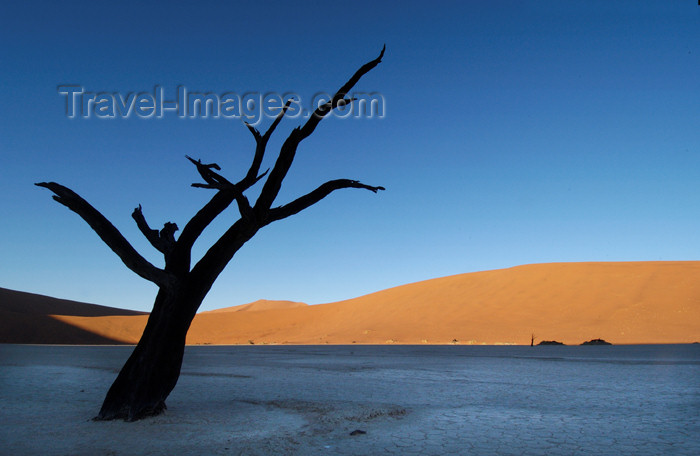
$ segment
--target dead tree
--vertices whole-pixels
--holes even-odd
[[[328,181],[309,193],[280,206],[273,205],[301,142],[313,133],[320,121],[335,109],[351,102],[347,94],[362,77],[380,63],[384,53],[384,47],[378,57],[360,67],[329,101],[319,106],[302,126],[295,127],[283,143],[273,168],[261,173],[260,169],[269,139],[289,108],[291,100],[286,103],[264,134],[247,124],[256,145],[251,165],[243,178],[234,183],[219,173],[221,167],[187,157],[204,181],[191,186],[215,191],[213,196],[185,225],[177,239],[174,234],[178,227],[173,223],[166,223],[161,231],[150,228],[139,205],[132,214],[137,226],[153,247],[164,255],[164,268],[158,268],[141,256],[113,225],[97,210],[71,189],[53,182],[44,182],[35,184],[53,191],[54,199],[79,215],[118,256],[127,267],[143,278],[157,284],[158,290],[153,307],[140,340],[109,390],[96,420],[108,420],[122,418],[129,421],[160,413],[166,408],[165,401],[179,379],[187,332],[200,305],[217,278],[238,250],[264,226],[293,215],[315,204],[336,190],[348,188],[366,189],[376,193],[384,187],[366,185],[356,180],[342,179]],[[191,252],[194,243],[211,222],[235,201],[241,215],[192,267]],[[244,192],[262,180],[262,188],[254,204],[250,203]]]

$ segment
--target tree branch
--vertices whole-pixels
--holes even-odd
[[[238,184],[235,185],[219,174],[211,170],[213,168],[218,170],[222,169],[215,163],[209,164],[203,164],[200,160],[196,160],[186,155],[186,158],[196,166],[198,171],[207,184],[197,183],[190,184],[193,187],[211,189],[217,189],[221,191],[231,192],[238,205],[241,216],[248,218],[252,216],[252,209],[248,200],[244,195]],[[253,184],[263,177],[267,171],[262,176],[256,177],[252,180]]]
[[[363,65],[353,75],[335,94],[329,102],[318,107],[313,114],[302,127],[296,127],[290,134],[283,144],[276,162],[255,204],[255,209],[259,217],[264,217],[265,212],[268,211],[278,194],[282,183],[288,172],[294,159],[299,143],[313,132],[322,119],[338,106],[341,101],[349,102],[344,98],[350,89],[367,73],[377,66],[383,57],[385,50],[385,45],[377,58]]]
[[[230,205],[235,199],[233,192],[229,191],[218,191],[207,204],[200,209],[186,224],[176,242],[170,257],[167,267],[171,268],[180,274],[189,272],[190,268],[191,250],[195,242],[210,223]]]
[[[229,236],[224,236],[224,240],[217,243],[216,248],[205,256],[210,259],[203,264],[212,264],[212,257],[218,257],[221,252],[215,253],[221,247],[224,242],[230,242],[243,225],[250,226],[256,225],[254,212],[243,192],[254,185],[269,173],[269,169],[258,175],[264,156],[267,144],[272,134],[281,121],[293,100],[289,99],[266,132],[262,134],[252,125],[245,123],[257,143],[253,160],[249,169],[244,178],[236,184],[232,184],[217,173],[211,171],[215,164],[209,165],[204,164],[187,156],[188,160],[195,165],[206,184],[198,183],[191,186],[200,188],[219,189],[217,193],[186,225],[176,244],[175,253],[171,256],[174,267],[181,271],[189,272],[191,257],[191,250],[194,243],[208,225],[236,199],[241,217],[227,232]],[[217,164],[216,169],[220,170]],[[198,270],[202,269],[201,265]]]
[[[312,133],[318,124],[331,110],[336,108],[339,102],[344,99],[347,94],[362,77],[378,65],[383,57],[386,48],[385,44],[378,57],[372,61],[368,62],[358,69],[353,75],[335,94],[330,101],[330,109],[326,108],[322,109],[324,105],[315,110],[314,115],[311,116],[301,130],[302,139],[307,137]]]
[[[284,106],[264,135],[261,135],[259,131],[247,122],[246,125],[253,135],[256,142],[256,148],[253,161],[245,177],[235,185],[243,191],[251,187],[267,174],[267,171],[258,177],[258,175],[264,156],[267,144],[272,134],[281,121],[289,107],[292,101],[291,97]]]
[[[67,207],[81,217],[92,228],[111,250],[115,252],[126,266],[141,277],[163,287],[169,287],[172,283],[172,276],[164,271],[154,266],[140,255],[114,226],[111,222],[75,192],[68,188],[54,182],[41,182],[34,185],[46,188],[54,193],[53,199]]]
[[[299,212],[315,204],[336,190],[347,188],[357,188],[370,190],[375,193],[381,190],[385,190],[385,188],[380,186],[370,186],[355,180],[343,179],[328,181],[311,192],[283,206],[268,210],[268,217],[264,220],[265,224],[286,218]]]
[[[155,249],[166,255],[170,252],[175,243],[174,232],[178,230],[176,223],[166,222],[163,228],[160,232],[155,229],[151,229],[146,221],[142,211],[141,204],[133,211],[132,215],[139,229]]]
[[[263,226],[273,222],[293,215],[313,205],[335,190],[346,188],[357,188],[366,189],[375,192],[386,189],[380,186],[375,187],[367,185],[355,180],[340,179],[327,182],[311,192],[283,206],[267,211],[267,219],[252,223],[245,219],[240,219],[231,226],[209,249],[192,269],[189,279],[196,287],[202,296],[206,294],[215,280],[239,249]]]
[[[168,268],[182,274],[190,272],[191,252],[193,245],[209,224],[225,210],[235,199],[242,217],[246,219],[252,219],[253,211],[247,198],[238,190],[239,184],[232,184],[222,176],[211,169],[221,170],[217,164],[204,164],[199,160],[195,160],[186,155],[188,160],[194,164],[202,177],[207,182],[206,184],[198,183],[192,184],[193,187],[214,189],[218,190],[211,200],[195,214],[185,226],[174,247],[169,262]],[[268,173],[267,171],[260,176],[255,177],[253,184]]]
[[[252,210],[252,217],[246,217],[242,210],[242,218],[235,222],[209,249],[193,268],[188,276],[188,282],[196,285],[202,297],[207,293],[213,282],[242,245],[255,235],[258,229],[267,224],[288,217],[301,211],[316,203],[335,190],[346,188],[360,188],[376,192],[385,188],[366,185],[354,180],[344,179],[330,181],[322,185],[315,190],[283,206],[274,209],[270,208],[278,194],[282,183],[294,159],[299,143],[314,131],[320,120],[342,103],[353,102],[345,98],[347,92],[368,72],[379,64],[384,54],[384,47],[379,56],[361,67],[336,93],[329,102],[319,107],[303,127],[296,127],[285,140],[275,163]],[[289,100],[266,133],[263,135],[251,125],[246,125],[256,141],[256,152],[250,168],[243,179],[233,186],[241,193],[253,185],[265,175],[257,176],[261,164],[264,157],[267,141],[281,120],[292,100]],[[207,206],[212,206],[210,211],[206,206],[188,223],[178,241],[177,249],[181,248],[180,243],[194,241],[204,227],[234,199],[236,195],[220,190],[214,198],[221,198],[225,202],[215,204],[213,198]],[[214,187],[217,182],[206,182]]]
[[[216,163],[208,164],[204,164],[199,160],[195,160],[186,154],[186,158],[195,165],[201,177],[205,180],[206,184],[196,183],[192,184],[192,187],[216,189],[222,190],[234,187],[232,183],[222,176],[211,169],[222,170]]]

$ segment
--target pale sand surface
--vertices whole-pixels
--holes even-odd
[[[90,421],[117,371],[130,352],[130,347],[77,347],[0,345],[0,453],[11,455],[556,455],[700,455],[700,346],[554,347],[406,347],[392,346],[312,347],[188,347],[179,384],[169,398],[166,414],[134,423]],[[354,429],[367,431],[364,435],[350,436]]]

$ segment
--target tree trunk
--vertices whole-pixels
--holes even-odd
[[[153,310],[149,317],[146,328],[139,342],[109,390],[96,420],[124,419],[128,421],[134,421],[147,416],[158,415],[166,409],[165,400],[175,386],[179,377],[182,363],[187,332],[195,312],[189,312],[185,309],[198,308],[200,303],[183,302],[187,293],[167,291],[161,289],[157,295]]]

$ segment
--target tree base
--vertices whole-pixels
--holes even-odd
[[[101,410],[99,414],[91,420],[95,421],[109,421],[122,419],[127,422],[133,422],[145,418],[159,415],[165,412],[167,408],[165,402],[161,402],[156,405],[149,407],[124,407],[118,411],[109,411]],[[137,412],[133,410],[137,408]]]

